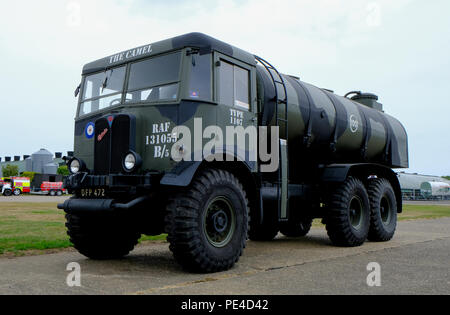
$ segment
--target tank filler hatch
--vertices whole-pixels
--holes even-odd
[[[351,95],[350,99],[366,106],[377,110],[383,112],[383,106],[382,104],[378,102],[379,97],[377,95],[370,93],[363,93],[360,91],[353,91],[346,94],[345,97],[349,98]]]

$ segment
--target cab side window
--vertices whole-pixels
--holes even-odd
[[[219,73],[219,80],[220,84],[219,89],[219,100],[221,104],[229,105],[235,107],[242,109],[248,110],[250,109],[249,100],[249,71],[245,69],[240,67],[221,60],[220,68]]]
[[[201,55],[197,54],[193,54],[192,59],[190,77],[189,97],[193,99],[200,99],[204,100],[211,101],[212,97],[212,58],[211,54]]]

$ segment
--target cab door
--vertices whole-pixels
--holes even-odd
[[[224,138],[224,144],[227,152],[233,151],[239,160],[244,160],[250,165],[252,169],[257,170],[257,111],[256,88],[256,74],[255,67],[219,53],[214,53],[215,77],[215,101],[218,105],[217,116],[217,125],[222,129]],[[234,142],[227,134],[227,128],[236,130],[238,132],[245,130],[245,145],[242,146],[241,138],[235,135]]]

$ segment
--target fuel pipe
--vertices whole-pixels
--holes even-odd
[[[63,203],[57,205],[58,209],[64,210],[65,212],[69,213],[90,212],[88,213],[97,212],[112,212],[116,210],[126,210],[131,209],[144,202],[151,198],[148,196],[141,196],[127,203],[115,203],[113,199],[68,199]]]

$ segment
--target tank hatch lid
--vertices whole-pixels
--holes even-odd
[[[383,106],[382,104],[378,102],[379,98],[378,96],[372,93],[364,93],[360,91],[353,91],[348,93],[344,96],[348,98],[351,95],[350,99],[361,104],[366,106],[377,110],[383,112]]]

